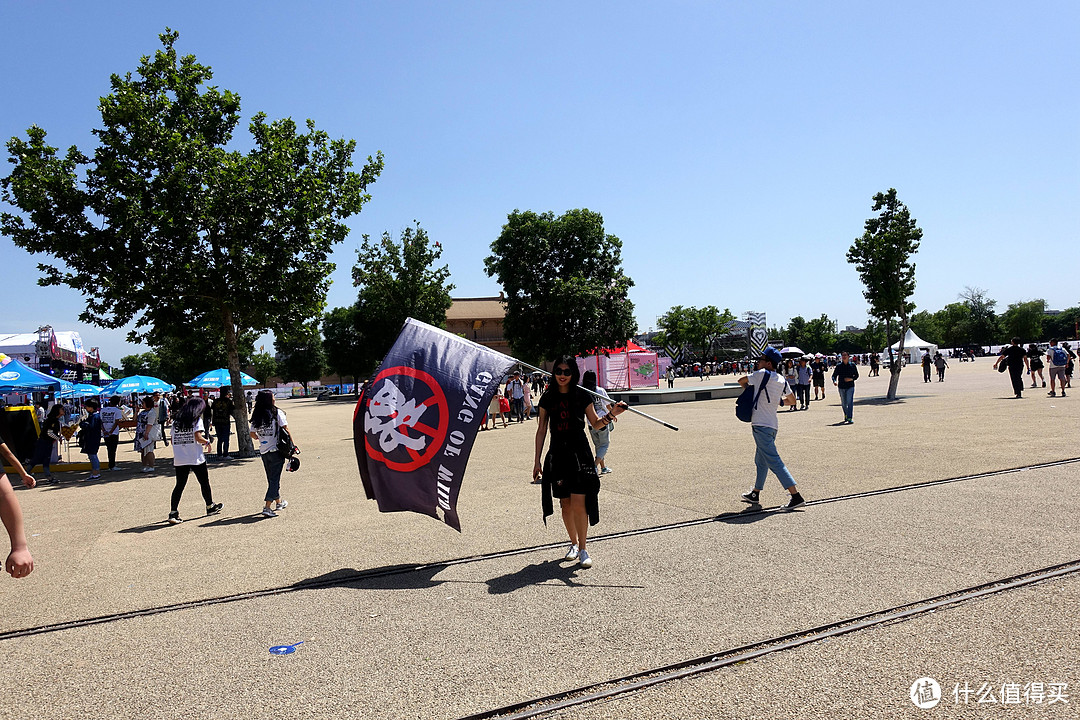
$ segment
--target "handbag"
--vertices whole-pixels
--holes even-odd
[[[998,372],[1003,373],[1006,371],[1008,363],[1006,362],[1004,356],[1000,362],[999,360],[998,367]]]
[[[737,399],[735,409],[736,416],[740,421],[747,422],[751,422],[754,408],[756,408],[759,396],[771,379],[771,374],[767,369],[764,381],[755,394],[754,386],[748,383]]]

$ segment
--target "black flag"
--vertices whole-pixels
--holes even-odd
[[[516,362],[513,358],[434,327],[410,318],[361,396],[353,413],[354,444],[361,476],[368,499],[375,499],[381,512],[412,511],[438,518],[460,532],[456,503],[471,448],[490,401],[504,376]]]

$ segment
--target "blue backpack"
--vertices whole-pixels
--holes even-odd
[[[1051,348],[1052,354],[1052,361],[1055,366],[1062,367],[1066,366],[1068,362],[1068,355],[1064,349],[1059,346],[1055,346]]]
[[[771,399],[766,389],[767,384],[771,379],[771,374],[767,369],[764,381],[755,394],[754,386],[748,383],[742,392],[737,398],[735,410],[736,417],[741,421],[746,422],[751,422],[753,410],[756,408],[758,399],[763,389],[766,391],[767,400],[771,402]]]

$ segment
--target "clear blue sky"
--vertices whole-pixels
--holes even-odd
[[[641,331],[656,327],[656,318],[675,304],[766,311],[770,326],[826,313],[842,326],[866,323],[860,282],[844,255],[870,215],[872,194],[894,186],[925,232],[916,272],[918,309],[939,310],[967,286],[983,287],[1000,305],[1042,296],[1055,309],[1080,304],[1080,290],[1071,285],[1080,241],[1080,41],[1080,4],[1073,2],[746,3],[724,2],[345,2],[23,3],[1,3],[0,138],[7,139],[36,123],[47,130],[52,145],[90,149],[110,73],[133,71],[167,25],[181,32],[178,48],[214,68],[216,84],[240,93],[244,120],[260,110],[273,117],[312,118],[333,136],[358,140],[357,163],[381,149],[387,166],[339,251],[329,307],[353,302],[350,272],[362,234],[398,233],[416,220],[443,245],[457,296],[495,295],[500,287],[483,273],[483,261],[508,214],[515,209],[557,212],[583,206],[603,214],[607,231],[621,238]],[[40,323],[78,331],[111,362],[141,349],[125,344],[122,332],[85,327],[76,321],[84,302],[71,290],[36,287],[36,260],[1,237],[0,332],[33,331]]]

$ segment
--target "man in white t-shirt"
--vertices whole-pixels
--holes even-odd
[[[100,414],[102,425],[103,442],[106,446],[108,455],[108,470],[116,470],[116,453],[119,440],[119,423],[123,418],[123,412],[120,406],[121,396],[113,396],[110,400],[108,405],[101,409]]]
[[[758,504],[768,472],[771,468],[791,497],[785,509],[790,510],[800,507],[805,503],[791,474],[776,451],[775,442],[778,426],[777,407],[786,404],[794,406],[796,399],[788,383],[776,370],[782,362],[782,356],[775,348],[769,347],[756,361],[756,370],[749,376],[740,377],[738,381],[742,387],[753,385],[756,399],[751,420],[752,431],[756,447],[755,461],[756,477],[754,488],[741,496],[744,501],[754,505]]]

